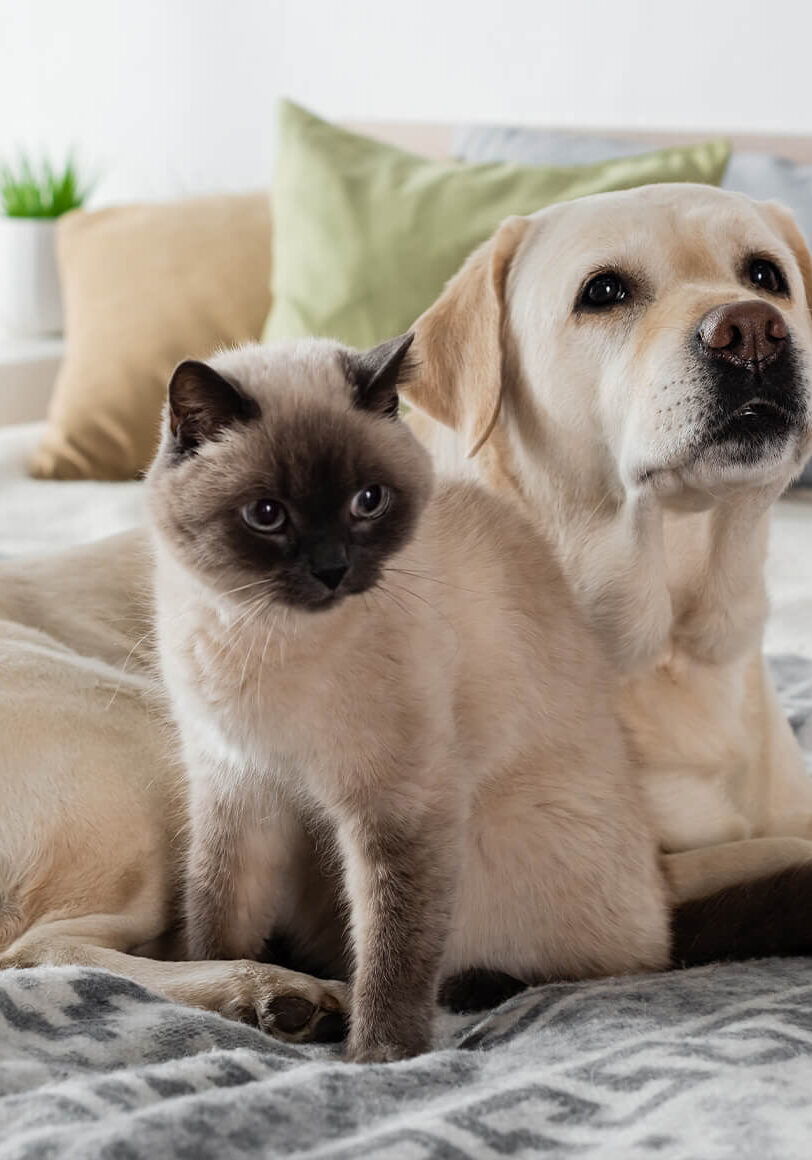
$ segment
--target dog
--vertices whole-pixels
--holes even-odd
[[[550,535],[581,607],[615,666],[620,710],[634,750],[676,898],[686,900],[736,884],[760,881],[812,859],[812,783],[775,693],[760,647],[767,609],[763,571],[771,506],[801,469],[812,448],[812,268],[809,251],[788,210],[710,187],[669,183],[590,197],[509,220],[470,259],[415,325],[418,372],[406,389],[414,426],[445,471],[471,475],[516,498]],[[807,880],[789,874],[784,887],[805,892]]]

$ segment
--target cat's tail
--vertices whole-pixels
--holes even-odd
[[[738,961],[773,956],[812,956],[812,861],[751,881],[730,885],[706,897],[681,903],[673,911],[672,963],[676,967],[687,967],[722,961]]]

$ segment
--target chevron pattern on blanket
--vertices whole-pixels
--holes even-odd
[[[173,1155],[215,1160],[282,1155],[348,1160],[384,1157],[455,1160],[537,1156],[727,1160],[732,1156],[781,1158],[805,1155],[812,1130],[812,965],[802,960],[776,960],[665,975],[539,988],[516,997],[483,1018],[444,1017],[436,1051],[403,1064],[364,1068],[342,1064],[334,1048],[281,1046],[252,1029],[159,1000],[124,979],[72,967],[0,975],[0,1156],[18,1159],[48,1156],[136,1160]]]

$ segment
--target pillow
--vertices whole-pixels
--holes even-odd
[[[627,138],[570,132],[491,126],[475,126],[460,128],[453,137],[452,154],[468,163],[505,161],[539,165],[544,164],[564,165],[602,162],[622,156],[641,155],[647,147]],[[771,154],[736,151],[732,153],[721,183],[722,188],[744,193],[757,200],[779,200],[794,212],[800,227],[808,240],[812,240],[812,165],[798,163]]]
[[[492,126],[476,126],[458,129],[452,144],[452,153],[468,162],[506,161],[539,164],[569,164],[575,162],[600,162],[616,157],[640,152],[641,144],[628,139],[578,133]],[[803,165],[778,157],[760,153],[733,152],[721,183],[723,188],[744,193],[757,200],[778,200],[791,209],[807,239],[812,241],[812,165]],[[797,482],[804,486],[812,486],[812,460]]]
[[[66,347],[51,403],[46,431],[31,464],[32,474],[41,478],[125,480],[145,471],[156,448],[160,414],[173,365],[186,356],[205,357],[219,347],[259,338],[269,306],[270,213],[266,194],[208,197],[160,205],[135,205],[90,212],[76,211],[60,220],[57,242],[65,312]]]
[[[266,340],[323,334],[363,348],[403,331],[428,307],[471,251],[509,214],[528,214],[551,203],[592,193],[663,181],[720,182],[730,151],[724,140],[671,149],[588,167],[541,167],[512,164],[467,165],[427,160],[333,126],[290,102],[281,103],[274,196],[274,239],[273,308],[265,332]]]
[[[461,127],[455,133],[452,142],[452,155],[468,163],[514,162],[523,164],[550,165],[596,164],[620,157],[640,156],[651,149],[638,141],[617,137],[567,131],[503,126],[478,125]]]

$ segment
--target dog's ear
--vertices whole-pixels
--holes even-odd
[[[762,211],[792,251],[800,269],[803,281],[808,309],[812,312],[812,257],[808,246],[791,211],[780,203],[771,201],[762,204]]]
[[[530,224],[529,218],[512,217],[505,220],[492,238],[477,249],[447,285],[440,297],[417,321],[414,328],[415,338],[416,373],[405,389],[408,400],[431,417],[463,434],[470,458],[477,453],[491,434],[500,411],[503,383],[503,336],[505,285],[511,261]]]

